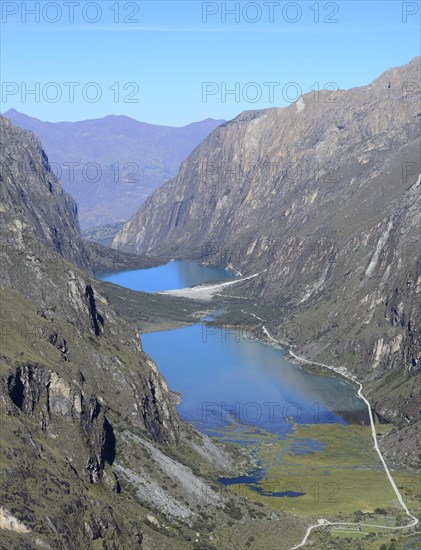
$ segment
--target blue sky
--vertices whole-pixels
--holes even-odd
[[[243,110],[286,105],[301,93],[327,85],[344,89],[367,84],[388,68],[404,64],[420,53],[420,2],[384,1],[277,1],[242,2],[162,1],[74,1],[70,5],[63,0],[28,2],[2,0],[2,5],[1,112],[12,108],[48,121],[94,119],[110,114],[123,114],[146,122],[178,126],[209,117],[230,119]],[[35,10],[36,16],[23,10]]]

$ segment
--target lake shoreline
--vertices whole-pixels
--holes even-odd
[[[197,425],[197,396],[191,396],[192,385],[183,386],[183,369],[194,375],[203,360],[203,347],[199,355],[194,355],[196,344],[209,343],[204,355],[216,364],[211,367],[213,378],[221,385],[226,384],[227,365],[213,353],[213,347],[221,341],[227,341],[239,356],[256,355],[254,372],[270,385],[275,382],[274,391],[268,391],[269,402],[279,401],[287,406],[286,415],[292,414],[288,407],[291,402],[299,403],[301,413],[285,420],[285,412],[276,412],[276,420],[281,425],[267,429],[268,416],[262,423],[253,423],[244,413],[244,403],[248,400],[264,406],[266,387],[254,383],[259,378],[235,377],[235,389],[225,394],[213,389],[212,382],[200,373],[198,378],[205,387],[210,384],[205,392],[199,392],[200,399],[207,429],[216,433],[211,436],[224,443],[223,430],[227,428],[227,440],[247,454],[249,463],[242,475],[249,476],[262,460],[265,465],[263,477],[254,488],[233,482],[232,488],[253,501],[264,503],[276,511],[290,511],[307,518],[320,511],[311,498],[311,492],[321,476],[329,475],[331,481],[339,487],[346,485],[359,489],[343,502],[345,518],[361,507],[360,497],[366,494],[370,496],[369,510],[379,507],[376,494],[384,494],[391,511],[393,507],[390,493],[371,447],[369,428],[364,422],[349,422],[343,414],[359,416],[360,408],[354,404],[357,394],[355,382],[334,369],[294,357],[295,345],[290,341],[278,341],[267,332],[264,319],[242,309],[243,316],[234,308],[231,312],[231,323],[224,322],[216,313],[220,307],[228,308],[223,296],[217,296],[219,290],[246,279],[235,278],[224,282],[201,283],[190,289],[179,289],[178,296],[173,295],[178,291],[154,292],[126,291],[126,304],[136,302],[135,314],[138,309],[149,323],[148,329],[139,331],[140,336],[151,336],[155,333],[169,333],[191,328],[187,340],[176,336],[174,340],[157,337],[158,348],[150,348],[142,343],[143,349],[154,361],[170,387],[174,401],[185,408],[186,417],[179,411],[180,416],[198,431],[211,435]],[[220,423],[219,408],[204,416],[202,404],[209,401],[221,405],[225,398],[227,402],[241,405],[241,415],[227,420],[225,411],[225,420]],[[240,342],[240,337],[281,353],[266,364],[268,352],[256,351]],[[273,497],[286,495],[289,489],[283,483],[286,474],[299,486],[301,495],[295,499]],[[300,437],[327,445],[322,450],[299,453]],[[335,459],[338,452],[343,452],[343,460],[349,462],[349,467],[337,469]],[[324,515],[332,521],[336,518],[331,505],[325,505]],[[397,474],[400,483],[413,479],[407,470]],[[159,347],[169,349],[169,362],[165,363],[159,353]],[[300,476],[303,466],[310,468],[311,482]],[[243,298],[239,307],[252,308],[256,305]],[[320,406],[321,415],[312,412],[312,399]],[[294,435],[285,432],[282,422],[294,427]],[[329,409],[327,401],[335,401],[336,396],[340,407]],[[313,375],[314,379],[292,375],[293,371]],[[288,393],[288,386],[299,388],[298,393]],[[177,339],[183,354],[177,359]],[[371,488],[369,492],[362,490],[368,479]],[[154,307],[141,310],[140,302]],[[256,322],[247,323],[247,315],[254,317]],[[209,294],[209,300],[200,299],[203,293]],[[188,356],[193,353],[194,361],[190,366]],[[224,368],[223,375],[217,367],[218,361]],[[334,420],[325,415],[331,410],[334,414]],[[348,386],[335,386],[335,380]],[[166,309],[171,304],[171,317]],[[385,424],[380,431],[389,430]],[[366,465],[368,451],[371,458]],[[316,381],[323,375],[324,380]],[[190,296],[182,296],[186,291]],[[248,370],[242,366],[246,375]],[[240,423],[243,430],[237,428]]]

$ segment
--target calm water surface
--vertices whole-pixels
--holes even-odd
[[[366,410],[364,403],[358,398],[350,385],[336,378],[318,376],[305,372],[285,359],[285,351],[271,347],[251,339],[246,339],[236,332],[202,325],[196,325],[185,328],[141,335],[144,351],[153,358],[172,389],[182,393],[182,400],[178,408],[182,418],[194,424],[204,432],[213,433],[233,422],[258,427],[282,436],[291,430],[292,423],[310,424],[317,423],[345,423],[344,418],[364,415]]]
[[[186,288],[191,287],[206,282],[211,282],[233,278],[233,275],[227,271],[213,266],[204,266],[196,262],[190,261],[173,261],[161,266],[147,269],[118,272],[105,272],[97,274],[97,278],[114,283],[127,288],[134,290],[149,292],[157,292],[167,290]]]
[[[317,376],[301,370],[285,358],[285,351],[263,344],[237,331],[197,324],[189,327],[141,335],[144,351],[153,358],[167,382],[170,389],[181,393],[181,401],[178,407],[179,415],[205,433],[226,439],[226,427],[234,427],[232,441],[246,444],[251,440],[243,436],[251,425],[254,431],[266,430],[282,438],[292,431],[293,424],[344,423],[348,421],[368,423],[366,406],[356,395],[352,387],[344,381],[328,376]],[[97,277],[131,289],[151,292],[188,287],[208,281],[224,280],[233,276],[228,272],[214,267],[202,266],[194,262],[171,262],[163,266],[142,270],[101,274]],[[293,452],[302,453],[320,449],[317,441],[296,439],[293,444]],[[250,476],[250,483],[257,491],[261,490],[257,484],[265,473],[261,469]],[[220,479],[225,484],[244,482],[246,478],[236,480]]]
[[[328,376],[318,376],[301,370],[285,358],[285,351],[261,343],[237,331],[197,324],[189,327],[146,334],[141,337],[145,352],[153,358],[167,381],[169,388],[182,394],[178,408],[180,415],[203,431],[213,434],[225,426],[235,424],[248,425],[282,435],[290,431],[293,423],[345,423],[346,419],[359,422],[366,420],[366,406],[356,395],[352,387],[344,381]],[[208,281],[224,280],[233,277],[227,271],[211,266],[204,266],[192,261],[176,261],[154,268],[120,272],[99,274],[98,278],[132,289],[150,292],[188,287]],[[302,445],[296,452],[307,452]]]

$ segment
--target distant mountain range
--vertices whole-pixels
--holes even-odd
[[[220,124],[222,120],[207,119],[181,127],[162,126],[144,123],[125,116],[108,116],[98,119],[75,122],[45,122],[11,109],[2,115],[8,118],[17,126],[33,132],[41,139],[54,173],[61,179],[65,190],[72,194],[78,206],[80,225],[83,230],[99,225],[125,221],[137,210],[151,192],[167,180],[176,175],[181,163],[205,137]]]

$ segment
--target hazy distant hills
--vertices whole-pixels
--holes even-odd
[[[125,220],[135,212],[151,192],[164,182],[176,175],[181,163],[206,136],[224,121],[208,119],[180,127],[161,126],[144,123],[125,116],[109,116],[99,119],[76,122],[45,122],[11,109],[4,114],[13,124],[33,132],[40,138],[55,173],[63,183],[64,189],[72,194],[78,204],[80,224],[83,229],[103,224],[113,223]]]

